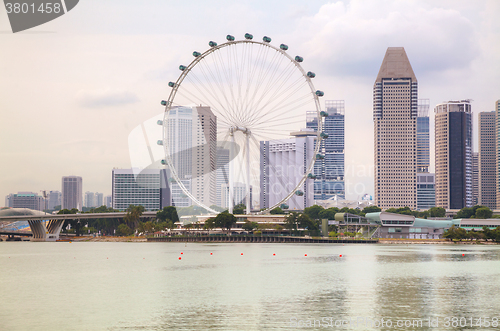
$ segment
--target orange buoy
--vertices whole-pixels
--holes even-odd
[[[273,253],[273,257],[274,256],[277,254]]]
[[[342,257],[342,254],[338,255],[341,257]]]
[[[465,254],[462,254],[462,256],[465,256]]]
[[[181,260],[181,257],[177,258],[180,260]]]
[[[240,254],[243,255],[243,253]]]
[[[307,254],[303,255],[306,256],[307,256]]]
[[[212,251],[210,254],[211,255],[213,255]]]
[[[183,253],[184,252],[179,253],[182,255]]]

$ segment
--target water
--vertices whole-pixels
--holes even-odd
[[[408,245],[256,244],[139,243],[54,243],[2,242],[0,246],[0,330],[270,330],[291,329],[316,324],[316,328],[347,330],[387,330],[500,329],[492,323],[500,314],[500,247],[484,245]],[[393,323],[391,327],[378,325],[382,318]],[[488,320],[490,327],[483,325]]]

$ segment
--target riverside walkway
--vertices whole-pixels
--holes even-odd
[[[378,243],[378,239],[336,239],[313,237],[276,236],[240,236],[236,235],[228,236],[212,236],[178,236],[156,237],[147,238],[148,242],[218,242],[239,243],[237,242],[246,243],[346,243],[373,244]]]

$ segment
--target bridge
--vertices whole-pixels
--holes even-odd
[[[0,231],[0,235],[8,235],[31,236],[31,241],[54,241],[58,240],[63,225],[66,220],[81,220],[104,219],[111,219],[115,218],[122,219],[128,214],[125,212],[114,212],[112,213],[91,213],[69,214],[56,214],[34,215],[28,215],[6,216],[0,217],[0,221],[8,221],[12,222],[21,221],[27,221],[31,229],[31,233],[27,232],[7,231]],[[151,211],[149,212],[144,212],[140,217],[141,220],[145,221],[157,218],[156,217],[156,212]]]

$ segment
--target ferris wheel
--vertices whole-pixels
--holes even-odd
[[[300,56],[290,56],[287,45],[273,46],[269,37],[263,37],[262,41],[255,40],[248,32],[241,41],[228,34],[225,43],[219,44],[210,40],[208,50],[202,52],[194,51],[191,63],[179,66],[180,76],[167,84],[171,89],[168,99],[161,102],[165,109],[164,119],[157,122],[163,126],[163,139],[157,143],[164,146],[165,158],[161,163],[168,165],[172,182],[185,198],[213,213],[219,212],[212,205],[220,206],[232,213],[235,204],[245,201],[247,215],[251,210],[251,204],[261,192],[264,165],[267,169],[266,176],[274,176],[273,201],[259,211],[264,213],[277,207],[288,208],[287,200],[303,198],[305,181],[314,177],[313,172],[315,160],[323,157],[320,153],[321,140],[328,136],[323,132],[322,117],[328,116],[326,112],[321,111],[319,99],[324,93],[314,88],[312,81],[316,74],[306,71],[300,66],[304,59]],[[263,149],[266,141],[271,148],[294,149],[291,133],[300,132],[306,125],[306,113],[315,115],[317,127],[308,134],[315,137],[312,150],[302,162],[296,174],[292,176],[283,170],[283,164],[292,164],[297,160],[287,159],[291,153],[281,152],[281,165],[274,164]]]

